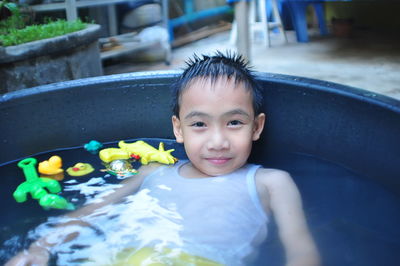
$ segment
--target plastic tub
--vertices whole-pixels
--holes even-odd
[[[299,187],[304,199],[304,206],[312,232],[320,249],[325,265],[396,265],[400,258],[398,251],[400,247],[400,165],[400,101],[362,90],[327,82],[289,76],[258,73],[257,78],[264,90],[264,111],[267,116],[267,123],[261,140],[255,143],[250,161],[269,167],[283,168],[291,173]],[[48,150],[82,145],[92,139],[104,142],[135,138],[160,138],[173,139],[170,117],[170,87],[180,72],[152,72],[115,75],[64,82],[22,90],[3,95],[0,102],[0,120],[1,124],[0,139],[0,166]],[[266,259],[273,265],[282,264],[282,250],[277,241],[265,243],[259,262],[260,266]],[[269,239],[277,239],[276,232],[272,223]],[[2,206],[2,213],[9,211],[7,206]]]

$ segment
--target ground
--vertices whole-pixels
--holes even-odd
[[[350,38],[339,38],[332,36],[322,37],[314,33],[309,43],[300,43],[296,42],[294,31],[287,32],[289,43],[285,43],[279,34],[273,34],[271,47],[265,47],[261,41],[254,40],[251,47],[251,62],[255,70],[266,72],[292,75],[329,81],[343,84],[367,90],[395,98],[400,100],[400,49],[400,39],[389,34],[375,33],[359,30]],[[141,71],[175,69],[180,69],[185,66],[184,61],[194,53],[200,54],[209,53],[218,49],[223,51],[228,50],[235,50],[235,46],[229,42],[229,31],[225,31],[195,42],[173,49],[172,54],[172,60],[170,65],[166,65],[162,61],[150,63],[139,63],[127,60],[105,66],[105,74],[111,74]]]

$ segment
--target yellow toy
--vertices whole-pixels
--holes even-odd
[[[131,249],[127,249],[123,251],[117,255],[116,262],[112,264],[113,266],[134,265],[144,265],[161,266],[165,265],[184,266],[190,265],[203,266],[222,266],[222,264],[213,261],[203,257],[191,255],[187,253],[169,249],[165,248],[161,250],[156,250],[149,247],[145,247],[138,250]]]
[[[118,145],[121,149],[127,152],[131,155],[140,155],[140,160],[143,165],[146,165],[151,162],[157,162],[165,164],[174,164],[178,160],[170,154],[175,150],[171,149],[166,151],[164,149],[164,143],[160,142],[158,150],[152,146],[143,141],[137,141],[133,143],[126,143],[123,141],[119,141]]]
[[[74,167],[70,167],[67,169],[67,173],[71,176],[81,176],[86,175],[94,171],[94,169],[90,164],[86,163],[78,163],[73,166]]]
[[[62,167],[62,159],[58,156],[53,156],[48,159],[50,160],[47,160],[40,162],[38,168],[38,172],[46,176],[47,177],[57,180],[61,181],[64,177],[64,170],[60,167]]]
[[[104,149],[99,152],[99,156],[102,161],[106,163],[110,163],[111,161],[118,160],[126,160],[130,158],[130,156],[128,152],[124,150],[117,148],[106,148],[108,149]]]

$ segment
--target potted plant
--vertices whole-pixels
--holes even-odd
[[[71,22],[63,20],[52,21],[48,20],[45,24],[35,25],[25,25],[26,21],[21,12],[20,7],[17,3],[9,1],[0,1],[0,79],[2,82],[0,85],[0,93],[4,93],[25,88],[62,81],[102,75],[102,70],[98,40],[100,29],[99,25],[84,23],[79,20]]]

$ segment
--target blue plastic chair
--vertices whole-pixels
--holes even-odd
[[[306,10],[307,6],[311,5],[314,7],[318,22],[319,26],[320,34],[323,35],[327,35],[328,32],[325,20],[324,3],[326,1],[306,0],[281,0],[284,7],[286,7],[290,14],[291,21],[293,26],[296,32],[297,42],[307,42],[309,41],[307,29]]]

